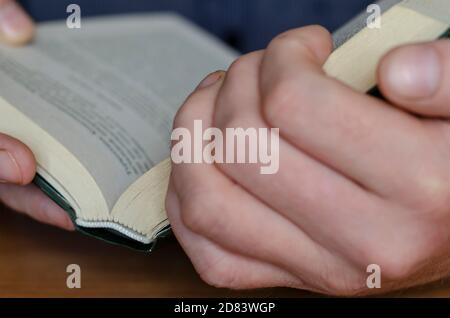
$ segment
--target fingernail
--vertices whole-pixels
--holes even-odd
[[[19,166],[17,162],[10,152],[4,150],[0,150],[0,183],[10,183],[21,184],[23,180],[22,179],[22,174]]]
[[[224,73],[224,71],[216,71],[216,72],[209,74],[206,78],[201,81],[197,88],[198,89],[200,89],[205,88],[214,84],[220,79],[223,77]]]
[[[439,88],[441,77],[441,64],[439,55],[432,47],[426,46],[416,46],[408,48],[403,52],[394,56],[390,61],[388,71],[388,76],[389,86],[398,94],[405,98],[415,99],[419,98],[421,99],[433,96]]]
[[[7,39],[15,42],[19,42],[27,39],[31,36],[33,28],[30,19],[23,11],[15,2],[8,2],[8,3],[0,7],[0,31]]]

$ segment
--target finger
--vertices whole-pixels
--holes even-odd
[[[28,147],[16,139],[0,133],[0,183],[11,183],[21,185],[29,184],[34,178],[36,166],[34,155]]]
[[[175,235],[183,248],[191,260],[196,270],[203,279],[208,283],[217,287],[236,288],[242,289],[246,288],[293,287],[302,288],[303,286],[296,277],[270,264],[264,263],[254,259],[233,253],[224,249],[211,241],[192,232],[184,225],[181,219],[179,200],[173,188],[172,181],[169,186],[166,202],[166,208],[171,225]]]
[[[425,256],[414,252],[426,244],[416,239],[421,235],[427,236],[430,229],[423,226],[412,217],[410,211],[370,193],[347,178],[312,158],[293,145],[281,139],[278,152],[276,148],[269,149],[272,154],[279,154],[279,170],[274,174],[261,175],[260,164],[222,164],[217,166],[231,178],[274,210],[297,225],[313,240],[336,255],[342,255],[364,268],[369,264],[376,263],[383,267],[385,274],[394,276],[396,261],[407,259],[421,259]],[[213,124],[223,131],[228,128],[262,128],[266,127],[260,111],[260,105],[258,81],[260,65],[257,52],[243,57],[230,68],[217,100]],[[406,246],[405,242],[418,242],[413,246]],[[277,156],[272,156],[273,161],[277,161]],[[431,233],[438,233],[435,228]]]
[[[0,201],[12,209],[25,214],[34,219],[40,222],[56,226],[68,230],[74,230],[73,224],[68,214],[64,211],[55,203],[50,199],[34,185],[23,186],[0,184]]]
[[[31,18],[15,0],[0,0],[0,40],[11,45],[21,45],[30,41],[34,35],[35,29],[34,23],[33,23]]]
[[[273,264],[299,276],[309,286],[320,286],[322,292],[333,290],[326,278],[328,271],[346,272],[332,283],[337,285],[342,284],[347,284],[350,279],[356,283],[362,272],[352,268],[347,262],[339,259],[315,243],[296,226],[291,222],[256,199],[223,175],[214,165],[204,164],[174,164],[172,178],[181,206],[181,218],[184,225],[194,232],[205,237],[230,251]],[[197,91],[185,102],[176,119],[174,128],[183,127],[194,132],[193,120],[202,120],[205,129],[211,126],[212,121],[213,107],[219,86],[215,86],[205,90]],[[361,284],[365,280],[359,280]]]
[[[445,166],[439,156],[433,156],[435,148],[425,128],[419,120],[377,99],[359,93],[333,79],[326,77],[322,70],[323,54],[318,54],[314,48],[319,36],[306,28],[293,31],[284,37],[273,41],[266,52],[261,70],[261,90],[263,97],[262,104],[264,117],[272,127],[279,127],[281,135],[291,143],[308,154],[379,195],[409,206],[415,206],[419,197],[410,193],[416,193],[422,195],[433,191],[435,173],[427,168],[437,169]],[[322,36],[323,41],[328,42],[328,36]]]
[[[442,40],[434,42],[422,44],[408,45],[396,49],[387,54],[382,60],[378,71],[379,85],[383,95],[395,104],[402,108],[420,115],[446,117],[450,117],[450,40]]]

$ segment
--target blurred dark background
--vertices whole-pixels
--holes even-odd
[[[98,15],[159,11],[175,11],[213,33],[243,53],[263,48],[276,35],[288,29],[310,24],[320,24],[332,31],[341,26],[349,19],[365,9],[374,0],[233,0],[76,0],[21,0],[22,4],[31,15],[38,21],[65,19],[68,15],[65,8],[71,3],[80,4],[82,17]]]

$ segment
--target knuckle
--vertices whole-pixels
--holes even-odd
[[[196,233],[216,233],[221,228],[221,224],[218,213],[215,213],[219,207],[218,204],[218,196],[215,192],[204,189],[199,189],[199,191],[189,193],[187,197],[180,198],[181,210],[181,217],[185,226]]]
[[[215,127],[222,131],[224,133],[225,133],[227,128],[232,128],[239,127],[237,122],[239,117],[234,110],[226,107],[226,102],[228,102],[224,99],[220,99],[222,101],[218,102],[213,122]]]
[[[375,264],[379,265],[382,273],[382,276],[390,280],[397,281],[409,276],[412,272],[416,264],[412,257],[405,257],[405,254],[400,251],[396,251],[399,253],[393,253],[391,249],[385,246],[376,245],[372,247],[371,251],[369,251],[370,257],[368,258],[367,265],[371,264]]]
[[[213,119],[215,127],[226,129],[225,128],[233,127],[230,122],[237,117],[242,117],[241,110],[248,105],[242,104],[242,96],[249,93],[248,92],[250,86],[249,75],[254,73],[258,65],[256,62],[258,60],[259,56],[255,54],[247,54],[235,60],[230,66],[226,74],[223,85],[219,93],[215,103],[215,109]]]
[[[276,51],[280,50],[281,51],[293,49],[307,49],[307,48],[303,41],[302,42],[295,30],[291,30],[282,33],[277,36],[269,43],[268,48],[269,51]]]
[[[301,106],[305,104],[306,99],[301,96],[305,96],[306,92],[302,92],[302,85],[297,81],[283,80],[272,86],[266,93],[262,103],[263,114],[267,122],[275,126],[278,126],[292,114],[294,108],[296,112],[302,111]]]
[[[414,208],[430,218],[431,217],[437,217],[439,218],[448,216],[450,208],[450,183],[441,173],[429,173],[425,176],[419,177],[415,184],[415,190],[413,195],[414,201]]]
[[[399,233],[399,237],[394,240],[373,242],[368,247],[363,257],[366,261],[366,267],[370,264],[376,264],[380,266],[382,277],[390,281],[401,281],[410,277],[422,268],[428,260],[436,255],[441,246],[440,239],[433,229],[423,226],[423,227],[414,229],[414,235],[406,237]]]
[[[230,66],[227,72],[226,76],[226,80],[228,84],[231,82],[236,83],[240,83],[241,81],[240,80],[244,77],[241,75],[247,74],[252,67],[253,65],[251,62],[252,55],[244,55],[244,56],[237,58]]]
[[[219,288],[240,289],[242,284],[237,280],[235,276],[228,268],[224,268],[220,266],[216,266],[213,270],[206,271],[200,274],[201,279],[209,285]]]
[[[382,276],[389,280],[398,281],[403,280],[411,276],[417,269],[417,262],[411,258],[395,256],[390,256],[388,257],[384,256],[384,258],[380,258],[379,264],[382,271]]]
[[[187,227],[192,230],[197,231],[199,227],[203,228],[205,226],[201,226],[205,223],[207,207],[202,195],[191,192],[186,200],[184,195],[180,198],[181,212],[181,218],[184,224]]]
[[[224,140],[226,141],[227,136],[226,131],[227,133],[227,129],[235,129],[242,128],[246,127],[245,119],[240,117],[236,114],[231,111],[224,114],[219,118],[215,120],[215,126],[219,129],[224,133]]]
[[[204,262],[203,269],[199,273],[201,279],[206,283],[217,288],[241,289],[243,285],[243,281],[238,278],[235,266],[232,264],[228,264],[224,259],[218,260],[207,257],[202,261]]]
[[[332,41],[330,33],[324,28],[318,25],[313,25],[297,29],[293,29],[280,34],[273,39],[269,44],[268,49],[271,52],[277,51],[284,52],[291,50],[301,52],[306,56],[308,56],[313,59],[316,59],[318,55],[324,58],[323,53],[327,51],[327,56],[332,49]]]

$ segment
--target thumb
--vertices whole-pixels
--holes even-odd
[[[398,48],[392,51],[385,56],[380,64],[378,76],[379,76],[379,86],[384,96],[392,102],[400,107],[417,114],[427,116],[450,117],[450,40],[443,40],[422,44],[410,45]]]
[[[31,18],[15,0],[0,0],[0,41],[13,45],[21,45],[30,41],[34,34],[35,28]]]
[[[0,183],[9,183],[23,185],[30,183],[34,178],[36,166],[34,156],[30,149],[19,141],[9,136],[0,133]]]

